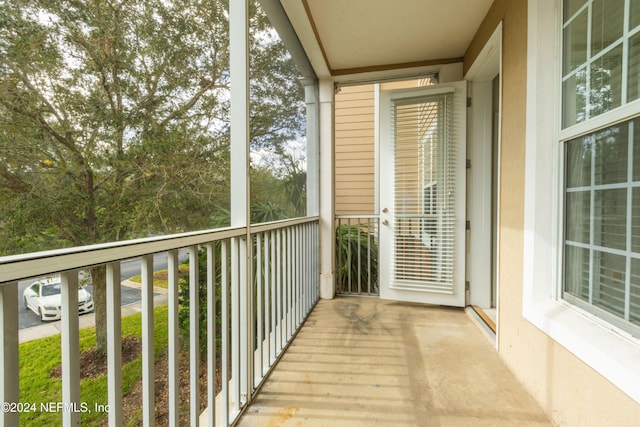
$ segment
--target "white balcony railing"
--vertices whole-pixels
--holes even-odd
[[[120,281],[120,261],[132,258],[140,258],[142,277],[142,355],[143,425],[155,425],[154,347],[153,254],[166,252],[168,267],[168,403],[170,425],[178,425],[179,403],[178,355],[180,350],[178,324],[178,250],[186,248],[189,254],[190,356],[190,425],[195,426],[202,420],[208,425],[227,426],[234,422],[248,403],[319,298],[318,283],[318,218],[312,217],[239,228],[231,228],[21,255],[0,258],[0,330],[4,336],[0,350],[0,373],[3,381],[0,396],[2,402],[20,402],[18,352],[18,281],[43,275],[60,274],[62,281],[62,407],[80,407],[82,400],[80,388],[77,286],[79,271],[97,265],[105,265],[107,272],[108,364],[108,420],[110,426],[122,426],[122,377]],[[220,337],[222,355],[216,355],[215,340],[208,339],[206,348],[208,409],[203,414],[199,406],[200,355],[198,279],[199,249],[206,251],[207,319],[216,319],[216,306],[221,307],[221,330],[216,331],[216,321],[207,321],[207,337]],[[19,425],[19,413],[3,411],[0,415],[0,424],[6,426]],[[62,423],[68,426],[80,424],[80,412],[62,411]],[[220,359],[221,392],[216,393],[216,359]],[[221,301],[217,301],[216,286],[219,290]]]

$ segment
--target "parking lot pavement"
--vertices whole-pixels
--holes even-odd
[[[39,325],[19,330],[19,343],[25,342],[58,334],[61,332],[61,320],[50,322]],[[154,306],[159,306],[167,304],[168,300],[167,290],[162,288],[154,287]],[[142,310],[140,301],[120,307],[121,313],[123,317],[143,311]],[[93,312],[86,314],[80,315],[79,320],[79,328],[85,328],[90,327],[95,325],[95,316]],[[139,284],[126,280],[122,284],[123,286],[138,287],[139,289]]]

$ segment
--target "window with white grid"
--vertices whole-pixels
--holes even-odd
[[[635,335],[640,335],[640,122],[639,114],[640,82],[640,0],[564,0],[563,16],[562,85],[562,138],[564,146],[564,249],[563,298],[613,323]]]

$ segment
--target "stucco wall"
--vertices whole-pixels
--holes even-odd
[[[502,77],[501,168],[499,266],[499,354],[515,374],[525,385],[555,424],[565,426],[637,426],[640,419],[640,405],[523,318],[522,313],[522,299],[523,251],[526,87],[527,17],[527,0],[496,0],[487,15],[466,54],[464,68],[466,72],[499,22],[503,22]]]

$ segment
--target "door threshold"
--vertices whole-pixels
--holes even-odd
[[[473,306],[467,306],[465,310],[469,316],[479,328],[495,346],[496,340],[496,324],[491,318],[481,307]]]

